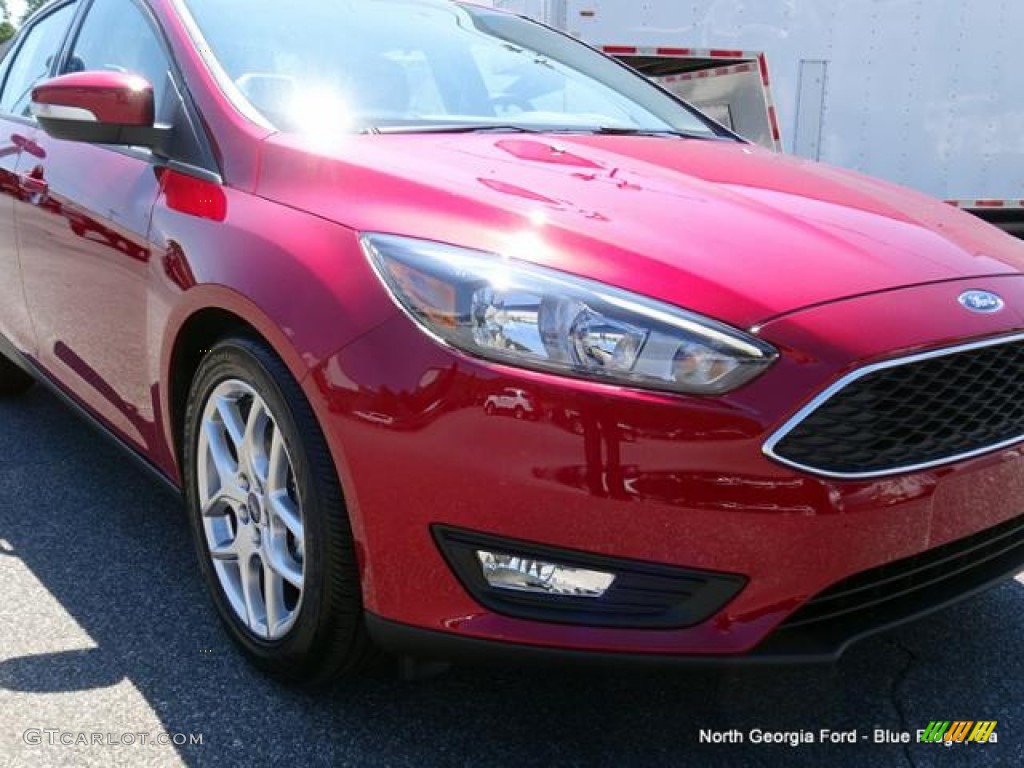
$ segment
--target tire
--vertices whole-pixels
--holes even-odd
[[[215,345],[205,357],[191,385],[185,419],[184,468],[188,513],[201,570],[219,615],[231,637],[257,667],[280,680],[319,687],[359,673],[376,655],[366,633],[353,536],[335,468],[322,431],[301,389],[279,358],[265,344],[245,338],[228,338]]]
[[[20,395],[32,387],[35,381],[31,376],[10,360],[0,354],[0,397],[4,397]]]

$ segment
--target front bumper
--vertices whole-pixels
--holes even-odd
[[[835,662],[848,646],[862,638],[944,609],[998,584],[1024,568],[1024,515],[968,538],[851,577],[805,603],[750,652],[742,655],[677,655],[565,650],[544,646],[515,645],[423,629],[384,619],[372,613],[366,617],[369,629],[377,644],[393,652],[447,660],[497,660],[699,665],[738,664],[751,665]]]
[[[955,298],[967,287],[998,289],[1010,308],[1024,307],[1024,280],[1014,277],[938,284],[846,301],[786,316],[759,329],[763,336],[784,351],[781,361],[763,377],[729,397],[700,399],[625,390],[476,362],[437,346],[399,316],[320,365],[306,387],[321,416],[341,474],[358,544],[365,602],[375,634],[392,647],[462,641],[485,651],[498,645],[522,646],[534,654],[570,651],[589,656],[720,659],[744,656],[750,660],[834,658],[855,638],[927,612],[991,585],[1024,567],[1024,548],[1017,539],[1024,505],[1024,455],[1019,445],[966,461],[912,474],[852,481],[816,477],[781,465],[763,454],[764,440],[815,394],[849,371],[877,359],[1020,330],[1024,316],[1014,310],[999,316],[960,316]],[[512,617],[482,607],[455,577],[430,533],[438,525],[617,558],[744,576],[747,586],[710,618],[695,626],[657,629],[577,625]],[[895,585],[893,600],[868,600],[827,621],[794,624],[835,586],[864,573],[861,594]],[[518,411],[485,407],[511,390],[532,407]]]

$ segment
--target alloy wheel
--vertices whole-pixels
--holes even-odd
[[[217,579],[232,610],[253,635],[271,642],[283,638],[295,623],[301,607],[305,577],[304,519],[292,462],[280,428],[263,398],[247,383],[233,379],[218,384],[205,403],[198,436],[196,476],[206,545]]]

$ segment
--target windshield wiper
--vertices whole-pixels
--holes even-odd
[[[671,129],[649,129],[611,126],[599,126],[595,127],[565,128],[549,131],[553,133],[575,133],[601,135],[624,136],[663,137],[705,140],[718,140],[724,138],[711,133],[693,132]]]
[[[708,133],[692,132],[670,129],[650,129],[610,126],[549,126],[545,125],[529,126],[513,124],[465,123],[451,123],[453,124],[385,125],[372,126],[364,131],[370,133],[393,134],[440,133],[453,134],[486,133],[563,134],[661,137],[706,140],[733,140],[730,138]]]
[[[446,124],[375,126],[373,132],[382,134],[427,133],[449,133],[454,134],[477,133],[541,133],[541,130],[513,124],[456,124]]]

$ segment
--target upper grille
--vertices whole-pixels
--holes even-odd
[[[766,452],[785,462],[818,473],[841,477],[877,476],[923,468],[976,455],[1024,439],[1024,338],[1019,336],[929,353],[872,366],[850,375],[801,412],[766,445]]]

